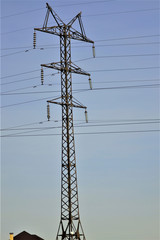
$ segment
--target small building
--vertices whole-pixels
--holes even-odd
[[[10,240],[45,240],[36,235],[31,234],[25,231],[22,232],[15,236],[14,237],[13,233],[10,233]]]

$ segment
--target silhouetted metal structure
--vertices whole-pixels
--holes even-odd
[[[71,62],[71,39],[92,43],[93,45],[93,54],[95,58],[94,47],[94,42],[88,38],[86,36],[82,22],[81,17],[81,12],[74,17],[68,24],[65,24],[49,5],[47,2],[47,11],[44,23],[42,28],[35,28],[34,35],[34,39],[33,43],[35,49],[36,41],[36,36],[35,31],[39,31],[59,36],[60,38],[60,62],[54,62],[47,64],[41,64],[41,79],[43,85],[43,67],[55,69],[61,72],[61,97],[47,101],[48,103],[47,110],[47,114],[48,120],[50,119],[49,104],[50,103],[58,104],[62,106],[62,151],[61,174],[61,217],[57,235],[56,240],[64,239],[67,240],[86,240],[80,220],[79,211],[78,195],[77,180],[76,165],[75,148],[74,138],[73,119],[73,107],[81,108],[85,109],[86,122],[88,122],[86,107],[77,100],[72,96],[72,73],[80,74],[89,76],[89,80],[90,86],[92,89],[91,83],[90,74],[86,72],[76,65]],[[56,22],[56,26],[47,27],[49,17],[50,13]],[[77,19],[79,21],[80,31],[75,30],[72,26]]]

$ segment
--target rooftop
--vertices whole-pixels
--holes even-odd
[[[30,234],[25,231],[24,231],[20,233],[14,237],[14,240],[45,240],[39,237],[40,236]]]

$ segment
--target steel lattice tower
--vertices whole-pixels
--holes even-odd
[[[71,62],[71,39],[73,39],[91,43],[95,44],[93,41],[87,38],[84,30],[81,18],[81,12],[77,15],[67,24],[65,24],[49,5],[47,2],[47,11],[44,23],[42,28],[34,28],[35,31],[40,31],[56,35],[60,37],[60,62],[54,62],[47,64],[41,64],[41,73],[42,85],[43,83],[43,67],[55,69],[61,72],[61,97],[47,101],[48,103],[58,104],[62,106],[62,149],[61,172],[61,217],[57,235],[56,240],[86,240],[82,227],[80,219],[79,210],[78,196],[77,179],[76,164],[75,149],[74,137],[73,120],[73,107],[84,108],[85,110],[85,114],[87,114],[86,107],[77,100],[72,96],[72,73],[81,74],[89,76],[90,88],[91,84],[90,74],[86,72]],[[57,25],[56,26],[48,27],[48,19],[50,14],[52,15]],[[80,31],[75,30],[72,26],[77,19],[79,21]],[[34,48],[35,48],[36,36],[34,31]],[[49,110],[49,104],[48,106],[48,120],[50,117]],[[94,44],[93,48],[94,51]]]

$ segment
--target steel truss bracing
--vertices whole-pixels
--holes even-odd
[[[46,101],[50,103],[58,104],[62,106],[62,148],[61,171],[61,217],[56,239],[57,240],[86,240],[82,227],[80,219],[79,210],[78,196],[77,179],[76,164],[75,147],[74,139],[73,116],[73,107],[84,108],[86,111],[86,107],[78,101],[72,97],[72,73],[82,74],[90,76],[90,74],[86,72],[71,62],[71,39],[75,39],[92,43],[95,43],[86,37],[81,19],[81,12],[75,17],[66,25],[53,10],[47,3],[47,12],[44,23],[43,28],[35,28],[35,30],[53,34],[60,36],[60,62],[46,64],[42,64],[41,67],[52,68],[61,71],[61,97]],[[50,12],[57,24],[57,26],[51,27],[47,27],[48,20]],[[78,19],[80,26],[80,33],[72,28],[72,24],[77,20]],[[51,116],[48,114],[49,118]]]

